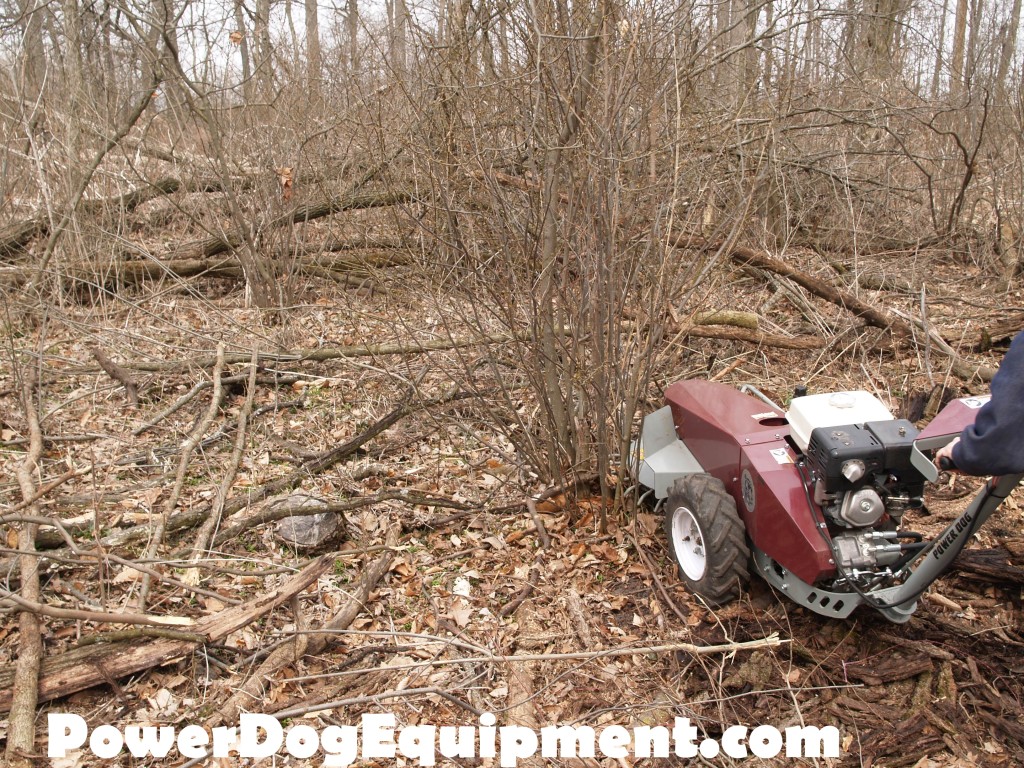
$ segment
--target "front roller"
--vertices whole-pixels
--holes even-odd
[[[676,479],[665,501],[665,527],[670,549],[679,567],[681,576],[691,591],[699,595],[711,606],[722,605],[736,598],[749,579],[748,566],[750,551],[746,542],[744,526],[737,513],[735,502],[721,481],[708,474],[694,473]]]

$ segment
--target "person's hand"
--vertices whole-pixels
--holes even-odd
[[[952,452],[955,445],[961,440],[958,437],[938,450],[935,455],[934,460],[935,465],[941,470],[946,471],[941,465],[941,461],[943,458],[948,459],[951,464],[953,463]]]

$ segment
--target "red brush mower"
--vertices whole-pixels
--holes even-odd
[[[927,454],[956,438],[988,398],[954,399],[921,433],[910,421],[898,419],[873,395],[860,391],[795,396],[787,413],[751,386],[736,389],[716,383],[687,379],[666,389],[667,406],[646,417],[633,453],[636,479],[663,507],[669,544],[687,586],[712,606],[735,599],[753,571],[797,603],[825,616],[843,618],[864,603],[894,622],[908,621],[921,595],[950,565],[972,536],[1023,478],[1019,475],[991,479],[958,518],[932,541],[904,528],[904,518],[923,508],[924,482],[934,482],[939,474]]]

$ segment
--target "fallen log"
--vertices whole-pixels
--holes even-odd
[[[214,258],[181,258],[166,260],[153,259],[80,264],[64,270],[61,277],[85,285],[110,284],[131,285],[168,277],[180,278],[209,277],[239,279],[243,277],[241,266],[233,257]],[[409,259],[399,254],[374,254],[365,256],[307,257],[297,259],[293,267],[300,273],[321,276],[326,272],[355,273],[367,276],[376,269],[407,264]],[[0,283],[17,288],[29,281],[36,269],[27,267],[0,267]]]
[[[788,349],[818,349],[824,346],[824,340],[813,336],[803,336],[789,337],[752,331],[743,328],[709,327],[700,327],[686,328],[684,335],[703,338],[743,341],[760,346],[769,346]]]
[[[843,308],[864,320],[867,324],[890,332],[899,343],[905,344],[912,343],[917,335],[912,325],[907,320],[873,306],[829,283],[807,274],[765,253],[746,246],[709,241],[705,238],[693,235],[680,235],[671,240],[674,247],[707,250],[724,250],[732,261],[739,266],[749,266],[768,271],[791,280],[812,294]],[[996,372],[987,366],[974,366],[967,363],[950,349],[937,349],[951,358],[951,372],[965,380],[980,379],[989,382]]]
[[[933,670],[933,661],[927,653],[920,653],[905,658],[893,657],[874,662],[864,662],[842,663],[842,673],[848,678],[860,680],[870,686],[880,685],[910,678]]]
[[[315,655],[321,653],[333,639],[332,634],[345,630],[366,607],[377,584],[388,571],[395,556],[394,549],[388,549],[364,570],[358,585],[337,613],[312,634],[298,634],[292,642],[277,647],[244,684],[239,687],[227,702],[218,709],[219,722],[234,723],[240,710],[248,704],[263,701],[265,691],[273,675],[286,665],[293,663],[307,654]],[[398,529],[392,528],[388,533],[386,546],[392,548],[398,545]],[[295,617],[297,627],[300,623],[299,617]]]
[[[244,605],[228,608],[199,620],[189,630],[190,638],[159,637],[148,640],[139,638],[81,646],[60,655],[44,659],[39,679],[39,702],[46,701],[164,664],[189,654],[202,643],[217,642],[291,600],[319,578],[333,562],[333,555],[325,555],[312,562],[277,590],[248,601]],[[12,700],[13,675],[9,666],[0,670],[0,713],[9,711]]]
[[[132,211],[145,202],[160,196],[171,194],[182,188],[183,182],[178,178],[168,176],[118,196],[81,202],[79,212],[91,214],[107,214],[111,216],[118,216]],[[51,215],[44,210],[27,220],[9,225],[0,232],[0,256],[10,256],[22,250],[32,239],[49,234],[51,223]],[[197,189],[206,189],[211,182],[194,182]]]
[[[292,224],[304,223],[345,211],[394,206],[413,202],[417,199],[414,192],[399,191],[387,193],[371,193],[332,198],[299,206],[294,210],[277,217],[263,228],[269,230]],[[223,236],[217,235],[187,244],[175,252],[174,258],[188,258],[195,259],[212,257],[239,248],[243,243],[243,237],[237,233],[230,233]]]
[[[1015,586],[1024,586],[1024,567],[1018,566],[1010,562],[1010,555],[1006,550],[999,548],[993,549],[966,549],[954,561],[953,570],[964,577],[996,585]]]
[[[404,343],[387,343],[349,346],[299,349],[290,353],[260,353],[258,363],[271,364],[307,362],[322,362],[350,358],[416,354],[529,340],[533,337],[533,332],[528,330],[515,333],[501,333],[479,336],[469,336],[463,339],[441,338],[414,340]],[[126,369],[147,372],[169,372],[212,367],[216,360],[214,355],[187,360],[175,360],[158,362],[136,361],[124,361],[120,364]],[[225,354],[225,364],[230,365],[250,362],[251,352]],[[78,375],[101,372],[97,368],[83,367],[63,369],[62,373]]]

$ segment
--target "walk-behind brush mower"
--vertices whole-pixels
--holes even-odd
[[[845,618],[862,603],[876,609],[892,622],[908,622],[925,590],[945,571],[973,535],[1021,480],[1021,475],[991,479],[963,513],[931,541],[903,527],[923,506],[924,485],[937,480],[939,473],[927,455],[957,436],[988,398],[955,399],[920,433],[910,421],[895,418],[877,398],[865,391],[805,395],[799,389],[786,413],[753,387],[734,388],[716,383],[687,379],[666,389],[667,406],[647,416],[633,451],[636,480],[663,510],[668,541],[686,585],[712,607],[736,598],[752,570],[797,603],[827,617]]]

